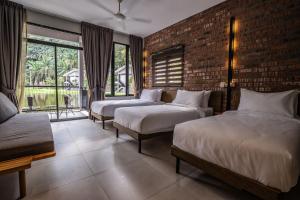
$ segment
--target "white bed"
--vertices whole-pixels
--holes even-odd
[[[140,99],[131,99],[129,100],[114,100],[96,101],[92,102],[91,108],[92,112],[96,113],[96,114],[108,117],[114,117],[114,113],[117,108],[128,107],[141,106],[156,105],[163,104],[163,102],[158,102]]]
[[[191,153],[197,157],[244,176],[255,180],[267,186],[278,189],[282,192],[288,192],[292,187],[296,185],[299,175],[300,141],[300,121],[297,119],[274,114],[263,114],[259,112],[231,111],[220,115],[191,121],[176,125],[174,132],[173,145],[182,150]]]
[[[187,106],[176,104],[169,103],[169,104],[149,106],[143,106],[127,108],[118,108],[115,112],[114,122],[124,127],[132,130],[141,134],[148,134],[160,132],[168,132],[173,130],[176,124],[191,120],[197,119],[201,117],[205,117],[213,114],[213,108],[204,108]]]

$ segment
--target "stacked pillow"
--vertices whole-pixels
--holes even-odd
[[[7,120],[12,117],[18,113],[18,109],[16,107],[4,94],[0,92],[0,123],[1,123]]]
[[[293,118],[297,116],[297,108],[299,91],[295,90],[291,90],[283,92],[271,93],[261,93],[245,89],[241,89],[241,92],[240,103],[237,111],[256,112],[275,114]]]
[[[140,97],[141,100],[156,102],[160,102],[161,100],[162,93],[162,89],[143,89],[143,90]]]

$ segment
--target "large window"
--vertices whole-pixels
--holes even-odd
[[[24,98],[21,105],[24,112],[48,111],[49,116],[52,120],[56,120],[66,118],[86,117],[81,111],[86,107],[87,97],[87,91],[85,87],[85,78],[83,70],[82,48],[80,41],[80,35],[48,28],[32,24],[28,24],[28,29],[27,60],[25,70],[25,79]]]
[[[106,96],[126,96],[133,95],[134,91],[134,86],[132,72],[132,68],[130,56],[129,46],[124,44],[116,43],[114,43],[113,46],[112,60],[109,72],[106,89]]]
[[[153,86],[164,87],[170,87],[174,86],[178,87],[182,86],[183,82],[183,70],[184,60],[183,62],[184,54],[184,47],[181,45],[179,45],[174,47],[163,50],[159,52],[154,53],[152,59],[152,78]]]

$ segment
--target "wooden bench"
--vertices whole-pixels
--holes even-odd
[[[19,176],[19,184],[20,198],[24,198],[26,195],[26,177],[25,170],[31,168],[31,163],[34,161],[44,159],[51,157],[53,157],[57,154],[53,151],[51,152],[49,152],[35,155],[18,158],[6,161],[4,161],[0,162],[0,175],[10,173],[18,172]]]

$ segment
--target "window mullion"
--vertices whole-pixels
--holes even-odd
[[[126,96],[130,95],[129,94],[129,47],[130,46],[126,45],[126,85],[125,83],[126,87],[125,85],[126,89]]]
[[[113,45],[112,55],[111,68],[111,96],[115,96],[115,71],[114,73],[115,67],[115,42]]]

